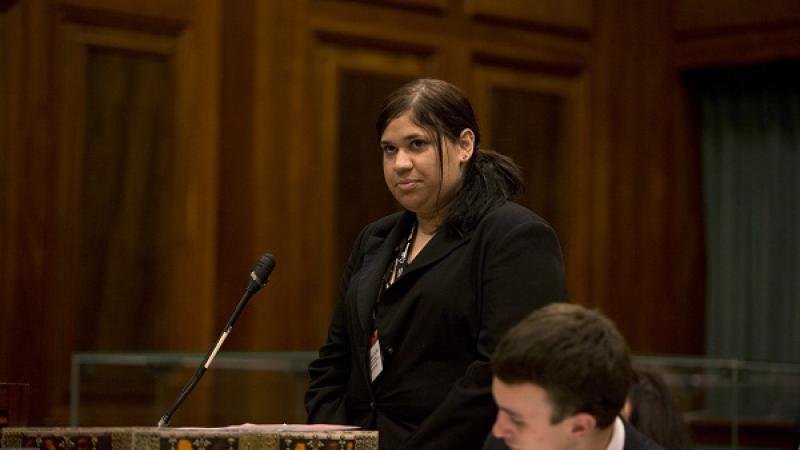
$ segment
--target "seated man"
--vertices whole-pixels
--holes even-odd
[[[600,314],[575,304],[551,304],[532,313],[508,332],[498,345],[492,358],[494,376],[492,389],[499,411],[490,436],[485,443],[484,450],[516,449],[523,450],[558,450],[563,449],[586,450],[664,450],[618,417],[632,381],[632,368],[626,343],[612,322]]]

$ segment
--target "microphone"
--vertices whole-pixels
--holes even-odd
[[[178,408],[188,396],[203,375],[210,366],[220,348],[232,329],[233,326],[250,298],[266,284],[271,273],[276,265],[274,257],[270,254],[264,254],[259,259],[250,275],[251,280],[249,282],[245,292],[236,308],[225,326],[216,344],[209,349],[203,361],[191,380],[183,389],[178,397],[158,422],[158,427],[161,428],[168,425],[172,417]]]

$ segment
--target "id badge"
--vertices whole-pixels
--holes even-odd
[[[372,344],[370,348],[369,355],[371,378],[372,382],[382,373],[383,369],[382,357],[380,347],[380,342],[376,339]]]

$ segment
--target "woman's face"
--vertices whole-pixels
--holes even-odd
[[[465,129],[456,143],[443,137],[442,160],[442,171],[440,175],[438,155],[435,139],[429,132],[412,121],[410,113],[406,112],[389,122],[382,135],[380,143],[383,154],[383,168],[385,180],[390,191],[400,205],[426,219],[439,219],[443,208],[454,196],[460,185],[464,167],[472,153],[474,136],[472,130]]]

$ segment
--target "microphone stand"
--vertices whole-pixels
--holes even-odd
[[[168,426],[169,422],[176,411],[194,388],[212,363],[216,355],[232,329],[233,326],[250,298],[267,283],[268,278],[275,265],[274,258],[270,254],[266,254],[261,257],[254,270],[250,273],[251,280],[245,292],[233,313],[228,321],[215,345],[209,349],[200,365],[192,378],[183,389],[177,398],[161,418],[158,423],[158,427],[161,428]]]

